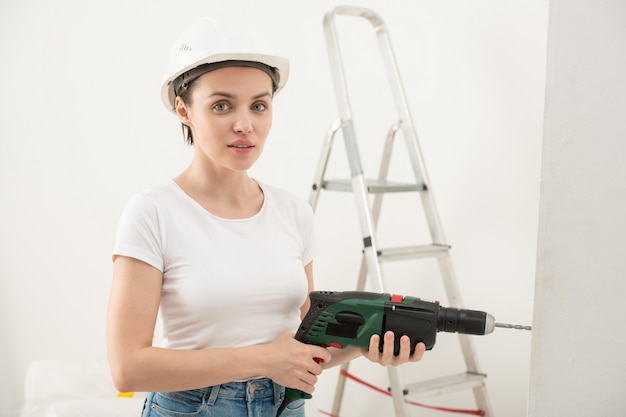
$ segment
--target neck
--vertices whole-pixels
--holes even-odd
[[[260,209],[263,203],[263,193],[256,181],[249,177],[246,171],[219,170],[204,169],[193,163],[174,180],[187,194],[211,213],[223,218],[245,218],[256,214]]]

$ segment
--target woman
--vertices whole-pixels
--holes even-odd
[[[194,156],[188,168],[172,180],[138,194],[129,201],[121,217],[113,257],[114,269],[107,324],[109,361],[115,385],[121,391],[149,391],[142,416],[180,415],[221,416],[275,416],[287,386],[311,394],[322,370],[362,355],[385,366],[420,360],[425,349],[421,343],[410,356],[410,340],[402,336],[400,355],[393,356],[393,332],[385,335],[383,352],[379,352],[379,336],[373,336],[368,352],[357,349],[332,350],[297,342],[293,333],[309,308],[307,295],[313,288],[312,260],[315,254],[312,211],[307,203],[290,194],[249,177],[247,171],[260,156],[271,127],[273,95],[285,85],[289,70],[288,61],[272,54],[250,39],[222,36],[210,19],[200,19],[180,36],[173,50],[162,94],[166,106],[180,119],[188,143],[194,147]],[[152,341],[159,308],[163,326],[164,347],[153,347]],[[304,416],[303,401],[291,402],[283,416]]]

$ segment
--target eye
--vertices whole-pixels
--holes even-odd
[[[213,109],[219,112],[223,112],[231,109],[231,107],[228,103],[224,102],[218,102],[220,103],[216,103],[213,107]]]
[[[255,111],[262,112],[266,110],[267,110],[267,105],[264,103],[259,103],[261,102],[253,104],[252,109]]]

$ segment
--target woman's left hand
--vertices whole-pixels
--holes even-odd
[[[373,335],[370,340],[369,350],[363,349],[363,356],[367,358],[371,361],[385,366],[389,365],[393,366],[397,366],[407,362],[416,362],[422,359],[425,351],[425,345],[421,342],[416,345],[414,353],[410,355],[410,341],[409,337],[405,335],[401,336],[400,343],[400,350],[397,356],[394,355],[394,333],[388,330],[384,335],[384,343],[382,352],[379,351],[380,335]]]

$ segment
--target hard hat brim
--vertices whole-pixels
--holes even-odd
[[[244,61],[259,62],[274,68],[279,72],[279,81],[276,89],[275,94],[279,92],[285,85],[289,77],[289,72],[290,68],[289,61],[285,58],[274,55],[247,53],[218,53],[203,58],[179,70],[172,74],[167,74],[162,81],[161,96],[163,103],[169,110],[175,114],[175,103],[174,80],[184,73],[201,65],[227,61]]]

